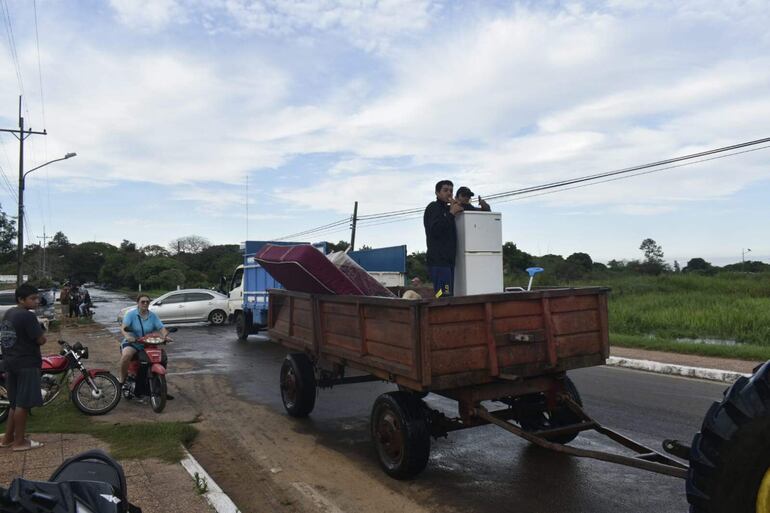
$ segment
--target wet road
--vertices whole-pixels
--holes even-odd
[[[430,490],[437,503],[469,511],[488,512],[513,509],[530,512],[576,512],[655,511],[659,513],[687,511],[682,480],[610,464],[568,457],[540,450],[494,426],[485,426],[450,434],[449,438],[434,441],[427,470],[413,483]],[[711,402],[721,397],[724,385],[603,367],[570,372],[582,395],[587,411],[598,420],[641,442],[658,449],[664,438],[691,439]],[[250,336],[247,342],[238,341],[231,326],[217,327],[181,327],[175,338],[177,343],[169,347],[170,359],[183,359],[192,366],[184,374],[209,373],[226,375],[239,398],[283,411],[278,388],[279,369],[285,354],[284,349],[261,336]],[[321,391],[309,422],[296,423],[297,431],[310,432],[323,444],[346,455],[355,464],[370,472],[380,472],[369,440],[368,423],[371,406],[378,395],[396,388],[386,383],[364,383]],[[574,443],[588,448],[610,450],[614,447],[598,435],[583,434]],[[430,394],[426,400],[434,407],[455,414],[453,402]]]

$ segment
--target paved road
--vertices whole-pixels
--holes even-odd
[[[682,480],[610,464],[562,456],[538,449],[492,425],[450,434],[449,438],[434,441],[428,468],[412,485],[424,489],[431,498],[429,506],[433,511],[452,506],[465,511],[490,512],[504,510],[535,512],[634,512],[679,513],[687,510]],[[587,411],[599,421],[657,449],[664,438],[691,439],[711,402],[720,398],[725,386],[712,383],[603,367],[576,371],[570,374],[581,392]],[[237,340],[231,327],[182,327],[176,337],[177,343],[169,347],[170,359],[185,360],[186,374],[209,373],[228,376],[235,394],[242,399],[283,412],[278,389],[278,372],[285,353],[282,348],[260,336],[252,336],[245,343]],[[378,394],[395,389],[386,383],[365,383],[321,391],[310,422],[299,425],[297,429],[312,432],[324,445],[346,455],[351,461],[372,472],[378,472],[369,460],[374,460],[367,429],[371,405]],[[598,435],[585,434],[574,443],[587,447],[610,450],[613,446]],[[432,406],[452,412],[453,402],[431,395],[426,399]]]

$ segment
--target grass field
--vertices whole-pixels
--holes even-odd
[[[657,276],[635,276],[621,275],[580,282],[579,285],[603,285],[611,288],[609,308],[611,343],[615,345],[716,356],[723,356],[754,360],[770,360],[770,273],[756,274],[723,273],[715,276],[684,274],[672,274]],[[711,339],[735,341],[736,345],[718,345],[676,341],[682,339]]]

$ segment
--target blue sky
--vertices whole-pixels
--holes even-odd
[[[27,124],[50,135],[28,139],[27,169],[73,150],[79,157],[48,166],[29,176],[25,197],[31,238],[61,230],[74,242],[97,240],[164,245],[180,235],[199,234],[216,244],[274,238],[348,217],[356,200],[361,214],[422,206],[431,201],[434,182],[447,177],[482,195],[605,171],[770,136],[770,5],[763,1],[458,2],[419,0],[342,1],[214,0],[37,0],[42,98],[32,0],[7,0],[22,77],[20,85],[4,28],[0,65],[0,126],[15,128],[18,96],[23,89]],[[668,260],[700,257],[721,264],[740,260],[742,248],[751,248],[750,258],[770,261],[770,149],[729,158],[585,188],[492,205],[503,214],[505,239],[534,254],[588,252],[597,260],[638,258],[640,240],[650,237],[662,244]],[[411,251],[425,249],[420,218],[361,227],[356,242],[374,246],[406,244]],[[1,135],[0,164],[11,186],[0,183],[0,202],[7,213],[15,213],[18,147],[11,135]],[[331,240],[348,239],[347,229],[317,236]]]

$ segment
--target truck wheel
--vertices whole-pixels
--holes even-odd
[[[519,424],[526,431],[537,431],[557,428],[579,423],[582,419],[566,406],[559,406],[553,411],[546,410],[545,403],[545,396],[541,393],[534,396],[526,396],[515,400],[514,405],[520,409]],[[569,377],[565,375],[564,380],[565,390],[572,400],[579,405],[583,404],[579,393],[574,383]],[[548,438],[549,441],[566,444],[574,440],[580,433],[572,433]]]
[[[250,332],[251,328],[251,324],[244,313],[245,312],[237,312],[235,315],[235,324],[237,336],[239,340],[246,340]]]
[[[280,383],[281,395],[284,406],[289,415],[296,417],[307,417],[313,410],[316,398],[316,380],[313,365],[308,356],[303,353],[292,353],[285,358],[280,373]]]
[[[687,479],[687,498],[691,505],[691,513],[767,513],[770,509],[770,360],[755,370],[751,378],[742,377],[728,388],[722,401],[714,403],[708,411],[699,432],[694,437],[690,452],[690,466]]]
[[[430,435],[423,402],[410,392],[391,392],[380,395],[376,400],[372,410],[370,427],[372,439],[382,468],[390,476],[400,480],[413,478],[425,469],[428,461],[430,449]]]

